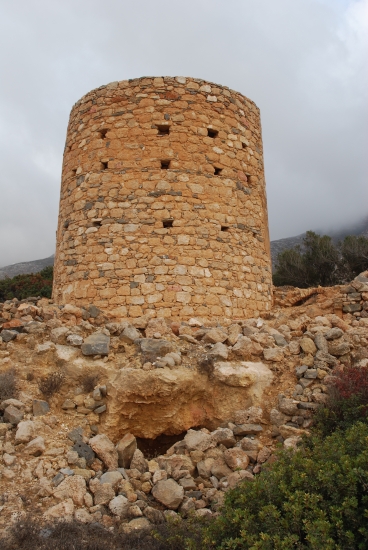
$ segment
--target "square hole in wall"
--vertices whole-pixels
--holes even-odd
[[[221,226],[221,231],[228,231],[229,230],[229,226]]]
[[[214,167],[214,175],[221,175],[223,169],[218,167]]]
[[[108,168],[108,163],[107,161],[105,162],[101,162],[101,170],[107,170]]]
[[[170,160],[161,160],[161,169],[169,169],[170,165]]]
[[[159,136],[163,136],[171,134],[170,133],[170,126],[168,125],[157,125],[158,133],[157,135]]]
[[[173,221],[175,220],[171,219],[164,219],[163,222],[163,226],[164,228],[168,228],[173,227]]]
[[[216,138],[218,135],[218,131],[211,128],[209,128],[207,129],[208,137],[212,138]]]
[[[72,169],[72,177],[76,177],[77,169]]]
[[[245,149],[247,148],[247,146],[243,141],[242,143],[242,148]]]
[[[106,129],[102,129],[99,131],[100,137],[101,139],[105,139],[106,137],[106,135],[109,130],[110,129],[104,128]]]

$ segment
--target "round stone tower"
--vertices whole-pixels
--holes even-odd
[[[67,134],[63,165],[53,295],[56,304],[94,305],[117,318],[139,317],[145,315],[184,319],[195,316],[203,318],[241,318],[255,316],[271,308],[271,267],[260,119],[259,109],[251,100],[228,88],[198,79],[181,77],[144,78],[115,82],[89,92],[72,108]]]

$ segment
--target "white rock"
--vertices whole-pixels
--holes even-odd
[[[34,456],[40,456],[45,450],[45,445],[44,438],[40,436],[39,436],[29,442],[25,448],[25,452]]]
[[[121,517],[125,517],[129,511],[130,503],[127,498],[122,495],[119,495],[115,497],[109,502],[109,508],[112,513],[117,516]]]
[[[36,427],[34,422],[32,421],[21,421],[17,426],[17,430],[15,436],[15,442],[18,443],[27,443],[31,441],[31,440],[34,436],[36,431]]]
[[[51,519],[62,519],[67,521],[71,521],[74,511],[74,504],[72,499],[68,497],[68,499],[56,505],[49,508],[44,514],[44,519],[48,520]]]

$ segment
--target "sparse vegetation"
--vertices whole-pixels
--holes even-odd
[[[204,523],[197,521],[177,521],[155,526],[154,530],[139,531],[127,534],[108,531],[98,524],[87,525],[74,521],[70,522],[62,521],[42,525],[38,519],[29,517],[18,522],[0,539],[0,547],[4,550],[46,550],[99,550],[182,550],[199,548],[201,537],[201,531],[199,527]]]
[[[60,371],[56,371],[49,374],[45,377],[40,379],[38,386],[42,394],[46,397],[51,397],[60,390],[65,378],[64,374]]]
[[[213,377],[214,367],[214,360],[213,358],[206,355],[204,355],[198,362],[198,371],[202,374],[207,374],[210,379]]]
[[[10,300],[14,298],[21,300],[31,296],[35,297],[39,296],[42,297],[51,298],[53,278],[53,266],[48,266],[38,273],[32,274],[26,274],[18,275],[12,278],[7,278],[0,280],[0,301]]]
[[[357,421],[368,423],[368,369],[364,367],[348,367],[346,366],[336,371],[334,379],[329,384],[329,397],[328,401],[324,407],[319,409],[315,417],[316,423],[316,429],[320,432],[322,436],[326,436],[337,429],[344,430],[350,427]]]
[[[81,380],[81,384],[83,389],[85,393],[91,393],[94,389],[98,382],[99,378],[99,376],[95,374],[85,374]]]
[[[303,241],[303,245],[282,251],[277,258],[276,270],[273,276],[273,281],[276,286],[290,285],[302,288],[318,286],[328,286],[345,283],[353,278],[361,272],[368,268],[368,238],[352,236],[348,236],[341,242],[336,245],[328,235],[321,236],[309,230]]]
[[[2,401],[11,398],[15,398],[17,395],[17,390],[18,390],[17,386],[16,371],[13,369],[8,369],[8,370],[0,374],[0,401]]]

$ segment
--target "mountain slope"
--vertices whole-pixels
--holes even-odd
[[[54,265],[54,255],[43,259],[33,261],[25,262],[18,263],[7,266],[0,268],[0,279],[3,279],[7,277],[11,278],[17,275],[21,274],[25,274],[36,273],[40,271],[46,267]]]

